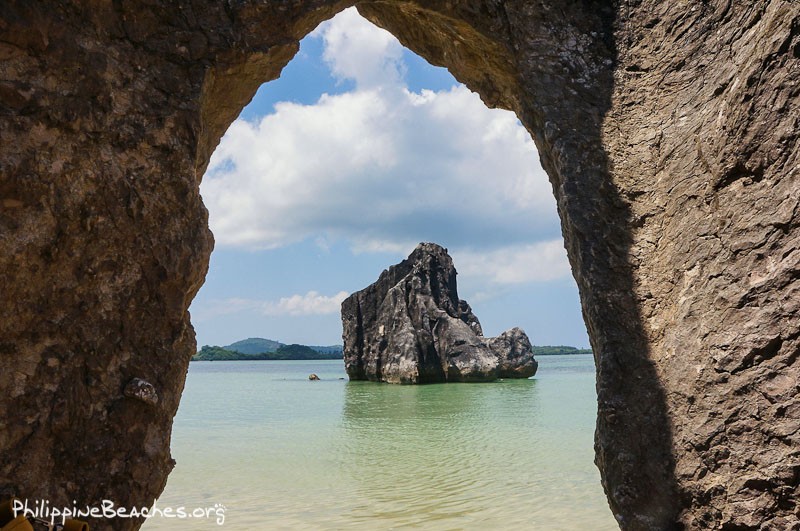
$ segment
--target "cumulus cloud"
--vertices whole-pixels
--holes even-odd
[[[356,90],[336,95],[323,94],[313,106],[286,102],[277,104],[273,113],[253,122],[236,120],[214,154],[202,187],[217,245],[250,249],[272,249],[311,238],[323,242],[345,240],[354,251],[406,254],[420,241],[436,241],[449,247],[461,275],[481,279],[498,287],[553,280],[570,275],[550,186],[540,166],[533,141],[511,112],[487,109],[477,96],[460,84],[448,90],[412,92],[404,82],[403,48],[393,36],[362,19],[355,10],[348,10],[320,26],[313,35],[324,42],[323,58],[336,78],[355,81]],[[229,300],[223,307],[235,312],[255,310],[267,315],[304,315],[337,312],[344,293],[328,297],[312,292],[275,301]]]
[[[330,297],[322,295],[314,291],[310,291],[304,295],[295,294],[289,297],[282,297],[278,302],[267,302],[262,305],[261,310],[264,315],[316,315],[333,314],[339,312],[343,301],[348,295],[344,290]]]
[[[397,250],[421,241],[436,241],[453,248],[500,249],[558,237],[559,227],[551,188],[540,166],[533,141],[511,112],[487,109],[477,96],[460,84],[448,90],[412,92],[404,82],[403,48],[394,37],[363,19],[353,10],[347,10],[322,26],[313,34],[324,41],[324,58],[334,76],[355,81],[356,90],[336,95],[324,95],[313,105],[280,102],[273,113],[253,122],[236,120],[215,152],[201,188],[218,246],[268,250],[311,238],[347,241],[355,250]],[[496,272],[497,278],[525,278],[507,271]]]
[[[300,316],[336,314],[340,311],[341,303],[348,295],[346,291],[341,291],[331,296],[326,296],[314,291],[310,291],[305,294],[296,294],[276,300],[264,300],[241,298],[232,298],[211,301],[193,314],[193,321],[198,322],[207,321],[225,315],[238,314],[244,312],[260,314],[266,316]]]
[[[459,250],[452,252],[459,275],[483,277],[493,284],[502,285],[524,284],[534,282],[544,282],[566,277],[570,274],[570,268],[565,250],[561,238],[527,245],[522,245],[488,251]]]
[[[311,36],[323,37],[325,44],[323,58],[329,66],[333,75],[342,80],[353,79],[359,87],[364,88],[397,84],[401,84],[405,68],[402,62],[403,48],[397,39],[386,31],[378,28],[364,20],[353,7],[339,14],[333,19],[322,24]]]

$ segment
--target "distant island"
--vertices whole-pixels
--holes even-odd
[[[319,360],[342,359],[342,346],[337,345],[331,346],[309,346],[297,344],[285,344],[272,340],[260,338],[248,338],[223,347],[205,345],[193,356],[192,361],[247,361],[270,360]]]
[[[593,353],[592,349],[579,349],[575,347],[567,346],[533,346],[532,348],[535,356],[562,355],[580,355],[591,354]]]
[[[284,344],[274,340],[259,338],[248,338],[223,347],[205,345],[193,356],[192,361],[250,361],[273,360],[320,360],[343,359],[342,345],[322,346],[309,346],[297,344]],[[569,346],[532,346],[534,356],[592,354],[592,349],[580,349]]]
[[[294,344],[288,345],[275,340],[259,338],[248,338],[223,347],[223,349],[249,355],[268,353],[275,353],[284,347],[293,347],[292,351],[299,355],[302,351],[294,347],[302,347],[323,354],[330,354],[337,355],[332,358],[319,358],[322,359],[334,359],[341,358],[343,349],[342,345],[323,346],[307,346]],[[297,359],[316,359],[314,358],[294,358]],[[306,354],[311,355],[308,351],[304,351]],[[278,359],[292,359],[290,358],[275,358]],[[285,349],[281,352],[287,352]]]

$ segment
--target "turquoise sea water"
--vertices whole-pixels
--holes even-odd
[[[218,526],[219,512],[210,512],[209,518],[152,518],[142,528],[149,531],[180,529],[268,530],[277,529],[474,529],[617,530],[603,493],[592,450],[595,415],[594,367],[591,356],[540,356],[538,374],[530,380],[507,380],[485,384],[450,384],[406,386],[346,381],[342,361],[228,362],[192,362],[173,433],[172,454],[178,463],[157,506],[192,510],[224,505],[224,524]],[[313,372],[322,379],[312,383],[306,378]]]

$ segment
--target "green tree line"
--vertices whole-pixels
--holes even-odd
[[[226,349],[218,346],[203,346],[199,352],[193,357],[193,361],[206,361],[257,360],[313,360],[342,359],[342,352],[319,352],[305,345],[292,344],[290,345],[282,345],[273,352],[268,352],[248,354]]]

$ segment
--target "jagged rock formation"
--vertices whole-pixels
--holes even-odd
[[[535,374],[537,366],[528,338],[522,330],[515,328],[496,338],[484,338],[480,324],[468,303],[458,298],[455,268],[447,250],[436,244],[422,242],[407,259],[383,272],[375,283],[347,298],[342,304],[342,313],[345,368],[350,379],[414,384],[419,383],[492,381],[499,377],[526,378]]]
[[[517,326],[493,338],[488,338],[486,341],[490,349],[494,352],[498,359],[498,378],[527,378],[534,375],[538,367],[538,363],[533,359],[532,346],[527,335]]]
[[[443,65],[491,105],[512,109],[534,137],[557,199],[563,232],[597,363],[599,415],[596,442],[597,461],[612,510],[623,529],[790,529],[796,524],[799,493],[800,225],[799,156],[800,4],[787,0],[665,2],[658,0],[401,0],[358,3],[358,10],[434,64]],[[193,2],[144,1],[94,2],[7,0],[0,4],[0,355],[0,494],[50,499],[51,505],[92,504],[106,498],[130,507],[150,503],[161,491],[172,466],[168,440],[189,360],[196,347],[187,309],[204,278],[212,243],[197,183],[221,134],[262,82],[274,79],[296,51],[298,41],[322,21],[353,2],[332,0]],[[151,384],[159,402],[149,404],[125,394],[126,385],[136,377]],[[135,529],[141,521],[95,521],[92,529]]]

